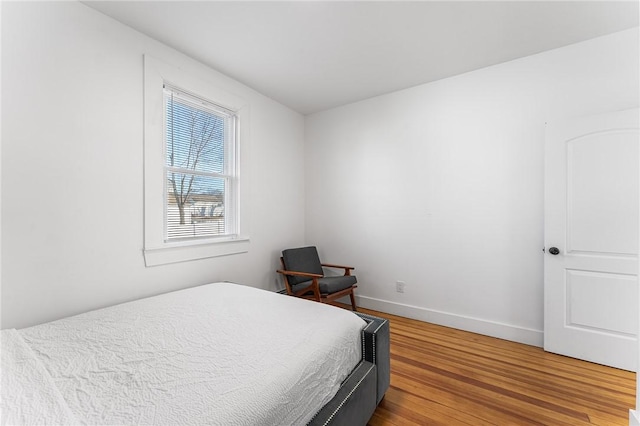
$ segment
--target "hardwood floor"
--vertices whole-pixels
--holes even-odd
[[[364,312],[390,319],[391,341],[391,386],[370,421],[369,426],[394,425],[579,425],[592,424],[605,426],[614,425],[628,425],[629,409],[635,407],[635,373],[615,369],[545,352],[539,348],[457,330],[360,308]]]

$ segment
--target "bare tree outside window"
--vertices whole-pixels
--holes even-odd
[[[225,149],[230,132],[229,116],[210,107],[197,99],[185,99],[183,95],[179,97],[172,91],[165,91],[166,136],[166,163],[167,197],[166,204],[167,238],[192,238],[225,234],[224,212],[225,208],[225,192],[228,188],[228,178],[226,168]]]
[[[211,115],[198,111],[191,110],[188,114],[188,144],[186,158],[179,162],[177,161],[176,144],[181,143],[179,148],[181,152],[184,151],[183,141],[178,142],[173,138],[170,139],[169,150],[169,162],[171,166],[176,166],[185,169],[189,169],[196,170],[200,160],[207,157],[217,149],[216,140],[220,133],[223,133],[223,124],[222,120],[216,119]],[[181,226],[185,224],[185,206],[191,199],[193,192],[196,187],[194,184],[196,176],[176,173],[172,172],[169,181],[171,185],[172,193],[179,208],[180,222]]]

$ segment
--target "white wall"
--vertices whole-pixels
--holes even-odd
[[[132,299],[219,280],[229,280],[270,289],[275,289],[279,250],[304,241],[303,117],[266,97],[77,2],[4,2],[2,6],[2,273],[2,328],[26,326]],[[143,59],[144,52],[179,67],[250,102],[251,113],[250,174],[242,189],[249,192],[251,247],[246,254],[147,268],[143,264]]]
[[[637,339],[638,346],[637,351],[637,355],[638,359],[636,377],[636,399],[635,410],[630,410],[630,420],[629,422],[630,426],[640,426],[640,374],[637,373],[640,372],[640,339]],[[640,290],[638,293],[638,306],[640,306]],[[638,330],[640,330],[640,314],[638,317],[639,325]],[[639,263],[639,272],[640,270],[640,255],[638,259]],[[640,163],[640,156],[638,159]]]
[[[318,245],[325,261],[354,264],[359,281],[358,295],[363,306],[537,345],[542,345],[543,313],[543,194],[544,122],[570,117],[639,106],[638,29],[633,29],[308,116],[305,124],[306,158],[306,242]],[[406,281],[406,293],[395,293],[395,280]]]

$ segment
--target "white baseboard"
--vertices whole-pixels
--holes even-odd
[[[358,295],[358,306],[409,318],[458,329],[507,340],[526,344],[541,347],[543,346],[543,331],[531,329],[455,314],[394,302]]]
[[[640,411],[636,410],[630,410],[629,413],[629,425],[632,426],[640,426]]]

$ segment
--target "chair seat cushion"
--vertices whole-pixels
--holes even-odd
[[[332,294],[348,288],[357,283],[357,280],[355,276],[332,276],[328,277],[319,278],[318,280],[320,292],[322,294]],[[296,285],[292,287],[293,291],[297,291],[297,289],[301,289],[307,286],[311,285],[312,281],[306,281]]]

